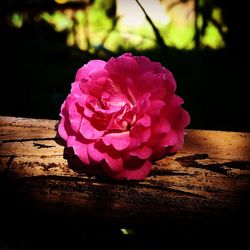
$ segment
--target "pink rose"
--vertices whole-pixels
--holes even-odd
[[[104,172],[109,176],[115,179],[128,179],[141,180],[149,174],[153,161],[161,158],[167,153],[175,152],[182,147],[184,138],[184,128],[189,124],[190,120],[188,113],[180,106],[184,102],[179,96],[175,95],[176,83],[172,73],[157,62],[152,62],[144,56],[136,56],[126,53],[117,58],[112,58],[107,62],[100,60],[92,60],[78,70],[75,80],[72,84],[71,92],[62,105],[60,114],[62,118],[59,126],[59,133],[62,138],[67,141],[67,146],[73,148],[74,152],[84,164],[94,168],[97,165],[101,165]]]

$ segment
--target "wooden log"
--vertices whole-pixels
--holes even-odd
[[[17,207],[23,211],[29,211],[61,216],[67,216],[71,215],[77,219],[81,218],[86,221],[98,220],[121,223],[159,222],[164,223],[191,221],[195,220],[203,222],[214,221],[234,218],[238,219],[248,214],[250,195],[250,133],[195,130],[188,129],[185,139],[185,144],[182,150],[176,154],[167,156],[163,159],[155,162],[150,174],[144,181],[114,181],[100,176],[96,176],[85,169],[69,148],[65,148],[64,143],[57,134],[56,129],[58,121],[52,120],[0,117],[0,137],[1,141],[0,154],[0,198],[1,208],[7,211],[12,211],[12,215],[16,213]]]

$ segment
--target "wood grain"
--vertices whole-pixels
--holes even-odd
[[[90,220],[94,218],[116,222],[124,221],[128,222],[155,221],[167,222],[175,220],[209,220],[213,218],[229,218],[240,213],[248,214],[250,195],[250,133],[195,130],[187,130],[184,147],[181,151],[156,162],[149,176],[144,181],[114,181],[86,170],[74,155],[70,149],[65,148],[64,143],[56,133],[57,120],[30,119],[10,117],[0,117],[0,137],[1,141],[0,152],[0,190],[2,205],[7,210],[14,206],[20,206],[24,209],[30,209],[53,214],[73,215]]]

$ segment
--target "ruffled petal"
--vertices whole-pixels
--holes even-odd
[[[130,155],[135,156],[136,156],[141,159],[148,159],[152,154],[153,150],[150,148],[146,146],[143,146],[143,147],[129,152]]]
[[[170,122],[173,129],[182,129],[186,127],[190,122],[190,118],[188,113],[180,106],[167,106],[162,113],[168,120]]]
[[[177,95],[173,95],[170,101],[170,105],[174,107],[177,106],[179,106],[184,103],[184,100],[182,98]]]
[[[131,138],[138,138],[141,140],[139,141],[145,142],[150,138],[151,134],[151,129],[150,127],[146,128],[140,125],[136,125],[131,129],[130,134]]]
[[[171,129],[171,125],[169,121],[166,119],[162,117],[161,116],[159,122],[153,125],[152,128],[154,134],[168,133]]]
[[[149,127],[151,124],[151,118],[148,114],[144,114],[143,117],[140,118],[136,123],[136,124],[141,125],[144,127]]]
[[[189,113],[185,110],[183,108],[182,114],[180,119],[178,128],[180,129],[184,129],[186,127],[190,124],[190,117]]]
[[[104,159],[105,159],[105,155],[104,155],[105,153],[100,151],[96,145],[98,144],[94,143],[91,143],[89,144],[88,145],[88,154],[92,160],[99,163],[100,162]]]
[[[171,73],[168,69],[164,68],[163,69],[163,73],[164,71],[163,78],[163,79],[169,92],[170,92],[174,93],[176,89],[176,82],[174,77],[172,73],[172,71]]]
[[[67,141],[68,138],[71,130],[70,124],[68,119],[67,119],[63,116],[61,119],[61,120],[58,127],[58,132],[60,136],[61,137],[65,140]]]
[[[89,154],[92,159],[95,159],[99,162],[103,160],[105,160],[106,164],[104,164],[104,168],[109,169],[110,172],[118,172],[123,170],[123,164],[124,164],[122,156],[121,158],[121,153],[116,150],[111,146],[106,146],[101,140],[93,145],[89,145],[89,149],[88,150]]]
[[[73,82],[71,85],[71,93],[75,98],[79,98],[82,94],[82,90],[80,89],[79,82]]]
[[[136,169],[130,169],[125,172],[124,177],[128,180],[143,180],[150,172],[152,167],[152,163],[151,162],[147,160],[148,161],[144,161],[142,165]]]
[[[135,81],[137,89],[140,90],[141,93],[150,93],[150,99],[152,100],[157,99],[155,100],[163,99],[168,93],[173,94],[174,92],[173,87],[169,88],[166,86],[166,82],[164,79],[164,73],[154,74],[151,72],[147,72],[137,77],[139,78],[137,78]]]
[[[82,116],[79,111],[76,105],[77,105],[76,103],[72,103],[69,107],[69,118],[71,127],[74,132],[77,133],[79,129],[81,124]]]
[[[106,155],[105,160],[108,166],[109,166],[111,170],[115,172],[119,172],[123,170],[123,160],[120,156],[120,158],[116,158],[108,157],[108,155]]]
[[[124,54],[115,59],[116,58],[111,58],[107,63],[105,67],[105,68],[109,73],[117,75],[129,76],[133,76],[139,72],[139,68],[137,63],[133,56],[129,53],[125,53],[127,54]]]
[[[60,117],[61,115],[61,120],[58,127],[58,132],[61,137],[65,140],[67,141],[68,137],[74,133],[71,127],[70,121],[69,118],[68,108],[66,104],[67,104],[67,98],[66,101],[62,104],[61,108]]]
[[[150,103],[150,108],[149,106],[148,114],[150,114],[150,116],[154,116],[159,117],[160,115],[161,110],[166,104],[167,103],[161,100],[152,100]]]
[[[89,78],[90,75],[92,71],[97,71],[98,69],[101,70],[105,67],[106,63],[105,61],[99,60],[92,60],[88,62],[88,63],[84,65],[78,70],[76,74],[75,81],[80,81],[85,78]]]
[[[74,151],[74,152],[84,164],[90,164],[90,161],[87,149],[88,148],[88,144],[86,140],[84,140],[84,138],[74,136],[70,136],[68,139],[67,144],[68,147],[72,147]]]
[[[171,130],[160,142],[160,145],[165,147],[169,146],[173,146],[178,143],[178,135],[175,130]]]
[[[83,118],[82,119],[81,125],[79,131],[84,138],[89,139],[97,139],[101,137],[104,133],[104,131],[98,130],[95,128],[93,126],[87,119]]]
[[[137,65],[138,63],[140,69],[140,73],[149,72],[155,72],[153,73],[161,72],[162,70],[162,65],[158,62],[154,62],[150,61],[147,57],[143,56],[136,56],[134,57],[137,62]]]
[[[129,135],[129,134],[128,130],[127,132],[115,133],[110,133],[103,136],[102,139],[105,145],[110,146],[108,145],[112,145],[115,149],[120,151],[123,150],[129,146],[131,139]]]

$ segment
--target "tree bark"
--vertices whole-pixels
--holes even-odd
[[[196,220],[204,222],[236,218],[248,215],[250,192],[250,133],[195,130],[187,130],[184,147],[177,153],[155,162],[149,176],[142,181],[114,181],[94,173],[87,170],[74,155],[71,149],[66,148],[63,141],[57,136],[56,128],[58,121],[52,120],[18,118],[10,117],[0,117],[0,137],[1,141],[0,152],[0,198],[1,208],[5,212],[15,214],[19,210],[27,213],[37,213],[45,215],[67,216],[88,221],[98,220],[116,223],[134,223],[153,222],[170,223],[178,221],[185,222]]]

